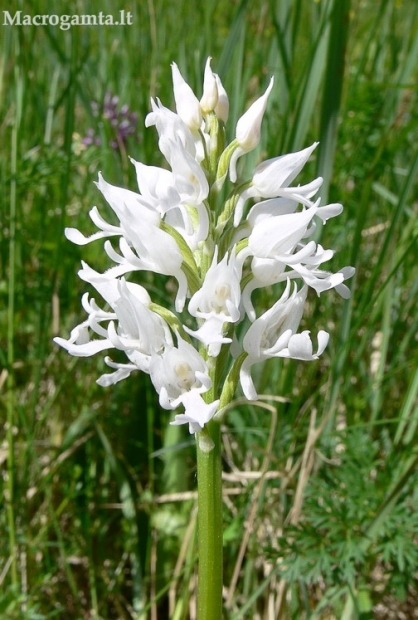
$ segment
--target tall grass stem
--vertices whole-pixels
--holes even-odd
[[[9,543],[11,558],[11,577],[12,585],[17,588],[18,584],[16,538],[14,507],[15,491],[15,449],[14,444],[15,422],[15,399],[13,374],[14,354],[14,340],[15,336],[14,323],[15,301],[16,265],[16,221],[17,199],[17,177],[18,143],[19,128],[21,116],[23,91],[23,84],[19,70],[19,66],[16,62],[15,73],[16,104],[11,136],[11,170],[10,193],[10,216],[9,266],[7,351],[8,375],[7,420],[7,443],[8,447],[7,466],[7,514],[9,534]]]

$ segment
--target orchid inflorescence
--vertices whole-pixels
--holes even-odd
[[[159,100],[151,100],[152,109],[145,121],[146,126],[156,126],[159,138],[159,147],[171,170],[132,161],[136,171],[139,193],[109,185],[100,174],[97,186],[118,218],[119,224],[113,225],[104,220],[95,206],[89,214],[99,231],[87,238],[75,228],[66,228],[65,235],[71,241],[80,246],[102,238],[119,237],[118,251],[107,238],[104,244],[105,253],[116,264],[102,275],[83,262],[78,276],[95,288],[108,305],[104,310],[86,293],[81,300],[88,318],[71,331],[70,339],[54,339],[72,355],[83,357],[114,348],[125,352],[128,363],[117,363],[106,357],[105,362],[113,371],[98,378],[99,385],[108,386],[128,377],[135,369],[149,374],[163,408],[173,410],[183,406],[183,412],[176,415],[172,424],[189,423],[190,433],[200,432],[212,418],[219,417],[232,399],[239,382],[246,399],[257,400],[258,396],[251,375],[252,365],[274,357],[308,360],[317,359],[327,346],[329,334],[322,330],[318,331],[316,352],[308,331],[298,332],[309,287],[319,293],[334,288],[344,299],[350,296],[344,281],[353,275],[354,269],[348,266],[335,273],[321,270],[320,266],[334,255],[312,239],[316,218],[324,222],[342,212],[341,204],[320,205],[320,199],[314,199],[322,183],[321,177],[305,185],[292,184],[318,144],[298,152],[269,159],[257,165],[250,180],[246,182],[237,181],[237,159],[258,146],[262,121],[274,80],[238,121],[234,140],[225,147],[225,129],[229,108],[228,98],[218,75],[212,72],[209,58],[206,63],[202,96],[200,101],[183,78],[176,64],[171,64],[176,113],[164,107]],[[145,270],[171,277],[178,282],[173,308],[166,308],[153,302],[145,287],[125,278],[127,274]],[[251,297],[255,289],[271,286],[282,282],[282,294],[272,307],[258,316]],[[227,198],[224,187],[229,177],[231,187]]]

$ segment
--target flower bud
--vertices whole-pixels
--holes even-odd
[[[172,63],[172,73],[174,97],[175,99],[177,112],[179,116],[188,127],[193,131],[198,131],[201,125],[202,121],[201,111],[199,101],[193,92],[190,86],[186,83],[179,70],[176,63]]]
[[[214,74],[216,79],[218,96],[218,100],[215,109],[215,113],[219,119],[226,123],[228,119],[229,111],[229,102],[227,94],[219,77],[217,74]]]
[[[274,79],[272,76],[268,87],[263,96],[256,100],[238,121],[236,129],[236,137],[237,141],[244,151],[247,152],[253,149],[259,144],[260,138],[261,123],[265,112],[269,95],[273,87]]]
[[[216,106],[218,102],[218,90],[216,78],[214,74],[211,69],[210,64],[211,58],[209,57],[206,63],[204,75],[203,94],[200,102],[200,106],[203,113],[207,114],[214,111]]]

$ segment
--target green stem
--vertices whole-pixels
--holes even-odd
[[[198,502],[198,543],[199,565],[198,602],[198,620],[222,620],[222,587],[223,583],[222,570],[223,559],[222,538],[222,488],[221,443],[220,424],[212,420],[201,433],[197,434]]]

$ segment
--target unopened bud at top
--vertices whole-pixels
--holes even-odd
[[[216,73],[215,75],[214,73],[217,85],[218,99],[217,104],[215,108],[215,113],[219,119],[226,123],[228,119],[229,111],[229,102],[227,94],[219,77]]]
[[[240,147],[245,151],[249,151],[255,148],[260,143],[261,124],[266,108],[268,98],[273,86],[274,78],[272,77],[268,87],[263,96],[256,100],[238,121],[236,129],[236,139]]]
[[[202,121],[201,111],[199,101],[191,88],[186,82],[182,76],[175,62],[171,64],[174,96],[175,99],[177,112],[180,117],[192,131],[196,131],[200,128]]]
[[[218,102],[218,90],[217,83],[215,75],[212,71],[210,65],[211,57],[209,57],[206,62],[205,70],[204,75],[203,94],[200,102],[200,106],[203,113],[207,114],[214,111],[216,106]]]

